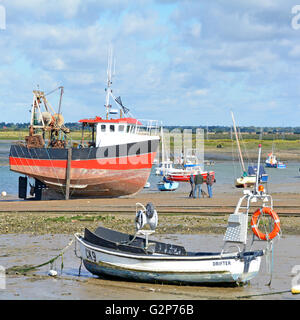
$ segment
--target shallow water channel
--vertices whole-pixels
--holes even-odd
[[[61,273],[61,257],[56,260],[53,266],[59,274],[55,277],[47,276],[51,265],[47,265],[25,275],[5,275],[5,288],[0,288],[0,299],[16,300],[20,299],[24,300],[67,300],[71,299],[90,300],[194,300],[217,299],[237,299],[300,300],[300,295],[293,295],[289,292],[272,294],[276,292],[289,291],[293,281],[297,281],[297,273],[291,273],[295,269],[300,274],[300,236],[283,236],[275,243],[274,256],[274,266],[271,286],[265,285],[270,281],[270,276],[266,271],[266,258],[262,260],[261,270],[258,276],[252,280],[250,284],[242,287],[216,287],[182,286],[154,284],[140,283],[102,279],[96,277],[91,274],[82,266],[81,275],[78,276],[80,261],[74,254],[74,244],[63,254],[63,268]],[[39,265],[49,260],[59,254],[61,249],[65,247],[73,237],[72,235],[50,235],[36,236],[17,234],[19,235],[0,235],[0,265],[7,269],[13,266],[32,265]],[[188,251],[219,251],[223,243],[223,235],[168,235],[160,236],[156,235],[156,240],[183,245]],[[261,242],[255,241],[254,249],[260,248]]]

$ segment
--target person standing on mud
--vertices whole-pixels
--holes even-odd
[[[213,183],[217,182],[216,181],[212,175],[210,174],[208,174],[207,177],[206,181],[207,187],[209,198],[212,198],[212,187]]]
[[[194,193],[194,172],[192,172],[190,176],[189,182],[190,180],[191,190],[189,196],[191,198],[193,197]]]
[[[196,195],[198,189],[198,198],[202,197],[201,196],[202,186],[204,180],[202,175],[199,171],[195,176],[195,185],[194,194],[194,198],[196,198]]]

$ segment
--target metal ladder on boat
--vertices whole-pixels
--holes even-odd
[[[247,190],[244,191],[244,196],[240,198],[238,203],[233,214],[229,215],[227,228],[224,237],[224,244],[222,250],[222,254],[225,250],[227,246],[237,247],[240,252],[244,252],[246,250],[248,230],[248,223],[249,211],[252,203],[262,202],[262,207],[264,207],[268,204],[273,209],[273,201],[271,196],[262,192],[258,192]],[[253,233],[251,247],[255,240],[259,240]]]

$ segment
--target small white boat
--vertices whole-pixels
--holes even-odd
[[[145,186],[143,187],[147,189],[148,187],[149,189],[151,185],[150,182],[146,182]]]
[[[282,169],[286,168],[286,164],[285,164],[281,161],[278,160],[276,156],[272,151],[269,155],[268,153],[268,157],[265,162],[266,167],[271,168],[278,168]]]
[[[157,184],[158,190],[163,191],[174,191],[179,187],[179,183],[174,181],[170,181],[168,180],[164,177],[162,181],[161,181]]]
[[[169,159],[165,161],[162,161],[156,168],[155,173],[156,175],[160,175],[162,176],[169,173],[171,170],[172,172],[174,168],[173,163],[174,162]]]
[[[244,175],[239,178],[236,179],[235,186],[238,188],[243,188],[252,187],[256,184],[257,174],[257,166],[248,166],[248,170],[247,175]],[[268,181],[268,175],[265,171],[263,166],[261,164],[260,167],[258,181],[260,183],[267,183]]]
[[[255,236],[254,234],[250,248],[246,251],[247,241],[248,217],[251,202],[263,201],[263,209],[268,209],[272,213],[272,198],[257,187],[254,191],[245,190],[236,207],[234,213],[229,216],[227,229],[224,238],[224,243],[221,251],[191,252],[179,245],[149,240],[149,236],[154,233],[158,222],[158,215],[152,204],[143,205],[137,204],[135,220],[136,232],[133,236],[99,226],[93,233],[86,228],[84,234],[75,234],[80,251],[80,255],[75,249],[76,255],[83,260],[85,268],[94,275],[130,280],[141,282],[153,282],[177,284],[211,284],[232,284],[242,284],[254,278],[259,273],[262,256],[267,252],[263,249],[250,250]],[[265,235],[268,249],[272,243],[272,239],[277,236],[280,228]],[[256,221],[255,225],[251,223],[253,232],[258,232]],[[270,208],[265,207],[266,201],[270,202]],[[257,209],[255,219],[261,213]],[[150,230],[143,229],[148,223]],[[276,227],[280,224],[277,216]],[[256,233],[260,238],[262,233]]]

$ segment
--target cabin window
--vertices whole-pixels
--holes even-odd
[[[119,132],[123,132],[124,130],[124,125],[119,125]]]
[[[115,125],[110,125],[110,132],[114,132],[115,130]]]
[[[128,125],[127,128],[127,133],[129,133],[130,132],[131,126]]]
[[[101,125],[101,132],[105,132],[106,130],[106,125]]]

